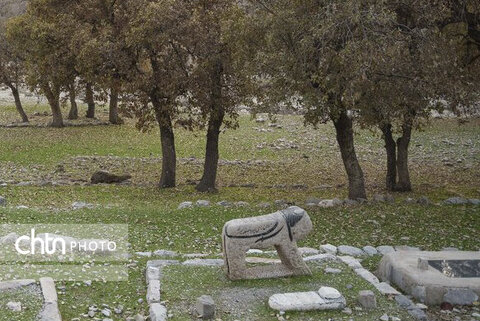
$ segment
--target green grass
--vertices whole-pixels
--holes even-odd
[[[112,312],[111,318],[116,321],[124,320],[129,316],[133,317],[137,314],[148,315],[148,306],[145,301],[146,291],[146,287],[143,273],[146,263],[145,259],[140,261],[130,262],[129,275],[129,280],[122,282],[94,282],[90,285],[80,282],[57,282],[57,287],[59,295],[59,306],[63,320],[70,320],[74,318],[78,318],[88,313],[90,306],[96,306],[101,310],[105,304]],[[123,306],[123,313],[119,315],[114,314],[114,307]],[[95,315],[103,320],[104,316],[99,312]],[[139,302],[140,298],[143,301]]]
[[[379,294],[376,289],[362,279],[358,278],[347,266],[333,263],[329,267],[340,267],[344,270],[338,275],[325,274],[320,266],[313,264],[311,266],[313,275],[309,277],[304,277],[264,280],[238,281],[233,282],[228,280],[220,268],[200,267],[170,266],[163,270],[162,287],[162,299],[166,301],[167,309],[174,316],[168,320],[177,321],[183,321],[192,320],[190,313],[195,307],[196,299],[202,295],[212,295],[217,306],[217,313],[216,318],[227,321],[232,320],[278,320],[275,314],[268,306],[268,299],[271,294],[278,293],[318,291],[321,286],[333,287],[341,291],[347,301],[347,305],[353,312],[352,316],[339,311],[293,312],[288,312],[284,317],[290,320],[334,320],[350,318],[363,321],[378,320],[384,313],[401,318],[403,320],[413,320],[406,312],[397,306],[395,302]],[[376,294],[378,307],[373,311],[356,311],[356,299],[359,290],[373,290]],[[234,301],[235,293],[247,294],[251,289],[262,290],[244,299],[251,303],[246,307]],[[346,286],[351,284],[351,288]],[[232,305],[237,307],[232,309]]]
[[[142,133],[135,129],[131,121],[125,126],[106,126],[56,129],[46,128],[18,128],[14,129],[0,128],[2,143],[0,147],[0,180],[25,181],[42,178],[88,180],[92,172],[100,168],[121,172],[126,171],[132,173],[134,184],[154,184],[160,179],[160,145],[158,129],[154,127],[149,133]],[[346,180],[332,125],[322,125],[316,130],[304,127],[300,116],[278,116],[278,123],[282,125],[282,129],[271,129],[265,125],[255,123],[248,115],[239,118],[240,126],[236,131],[228,129],[221,135],[220,156],[226,160],[263,160],[268,163],[261,165],[239,166],[220,166],[218,181],[220,186],[251,183],[261,186],[280,184],[304,184],[311,188],[321,185],[331,186],[335,194],[346,195]],[[418,193],[437,193],[478,197],[480,188],[480,119],[474,119],[462,126],[453,120],[434,120],[422,131],[415,132],[410,150],[410,165],[412,180]],[[357,129],[356,146],[359,158],[364,171],[369,192],[382,191],[384,186],[385,154],[381,137],[378,132]],[[178,128],[175,133],[178,158],[204,158],[205,133],[201,131],[191,132]],[[201,162],[197,164],[180,162],[178,169],[178,182],[183,185],[189,180],[198,180],[202,173]],[[297,145],[298,149],[284,148],[279,150],[274,147],[280,144],[279,138]],[[59,163],[67,169],[65,173],[55,174],[54,170]],[[44,106],[27,108],[30,114],[36,108],[43,110]],[[97,156],[96,159],[82,159],[78,156]],[[265,128],[273,132],[258,132],[256,128]],[[445,162],[454,163],[453,167],[444,166]],[[267,147],[260,149],[256,147],[262,144]],[[41,118],[45,123],[49,118]]]
[[[33,287],[29,286],[30,287],[25,287],[15,290],[4,292],[0,295],[0,321],[25,320],[35,320],[36,317],[41,310],[43,302],[41,292],[38,286]],[[22,306],[22,312],[16,312],[9,309],[6,306],[8,302],[20,302]]]
[[[254,193],[249,189],[226,189],[218,194],[207,196],[194,193],[191,187],[169,191],[159,191],[153,188],[111,187],[17,187],[2,191],[12,206],[24,204],[38,208],[28,210],[6,209],[0,210],[0,223],[21,223],[25,224],[38,223],[86,224],[101,223],[130,225],[130,241],[136,251],[156,250],[160,248],[176,250],[183,253],[203,252],[208,253],[218,253],[221,249],[220,233],[225,222],[235,218],[252,216],[270,213],[276,208],[260,209],[254,205],[266,201],[271,201],[272,197],[288,195],[262,195],[261,192]],[[326,242],[338,245],[345,244],[358,246],[373,245],[413,245],[432,250],[453,246],[468,250],[479,250],[480,238],[478,232],[480,225],[479,208],[471,205],[461,206],[433,206],[410,205],[398,200],[396,204],[376,204],[328,209],[313,208],[307,209],[316,228],[304,243],[305,246],[317,247]],[[251,207],[241,208],[224,208],[216,205],[209,208],[196,208],[177,211],[178,204],[186,199],[194,201],[198,199],[208,199],[213,203],[222,200],[245,200],[251,203]],[[74,211],[67,209],[73,202],[79,200],[99,205],[94,209]],[[289,193],[288,199],[301,205],[307,195],[297,191]]]

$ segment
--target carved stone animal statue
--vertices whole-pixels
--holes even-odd
[[[228,277],[233,280],[246,279],[268,278],[298,275],[307,275],[311,274],[300,253],[297,246],[297,241],[305,238],[312,229],[312,223],[306,211],[298,207],[294,206],[268,215],[250,218],[232,220],[226,223],[223,229],[223,246],[225,265]],[[273,247],[276,249],[283,265],[265,266],[258,266],[247,269],[246,262],[246,252],[250,249],[267,249]]]

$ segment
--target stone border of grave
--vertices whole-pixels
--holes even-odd
[[[445,302],[454,305],[471,305],[479,299],[480,291],[480,277],[469,277],[463,276],[453,277],[455,272],[452,272],[453,275],[448,275],[448,262],[453,261],[480,260],[480,252],[470,251],[460,251],[420,252],[413,251],[409,252],[396,252],[385,255],[380,263],[378,270],[378,274],[382,279],[387,280],[394,284],[405,293],[409,294],[417,300],[428,305],[440,305]],[[439,261],[446,265],[444,271],[438,270],[429,264],[430,261]]]
[[[386,282],[382,282],[372,273],[363,267],[360,260],[357,258],[378,255],[382,255],[397,251],[420,251],[418,247],[400,246],[395,247],[389,246],[380,246],[378,247],[366,246],[362,249],[356,247],[343,245],[337,247],[330,244],[321,245],[319,250],[312,248],[299,248],[305,262],[326,262],[331,261],[344,263],[350,268],[360,277],[372,285],[383,295],[393,298],[400,307],[406,310],[414,319],[422,321],[427,320],[427,316],[424,310],[425,306],[416,304],[406,296],[402,294]],[[176,259],[167,259],[151,260],[147,262],[146,272],[147,292],[146,298],[149,306],[150,317],[151,321],[166,321],[168,317],[168,312],[166,306],[161,300],[161,285],[162,269],[167,266],[176,265],[211,267],[220,267],[224,265],[223,259],[203,259],[198,257],[207,256],[207,254],[187,254],[181,255],[175,252],[163,250],[153,252],[158,254],[166,253],[165,257],[177,257],[190,258],[183,262]],[[280,261],[266,258],[262,259],[263,258],[255,257],[247,257],[247,261],[251,262],[272,263],[276,263]],[[251,250],[246,254],[253,255],[269,255],[274,253],[271,251]],[[138,255],[146,254],[139,252]],[[152,252],[147,252],[151,256]]]
[[[44,304],[39,316],[39,321],[62,321],[62,320],[58,305],[58,298],[54,281],[53,279],[48,277],[43,277],[45,278],[40,278],[40,283],[44,300]]]
[[[37,321],[62,321],[61,315],[58,306],[58,298],[55,286],[54,280],[51,278],[45,277],[47,278],[40,278],[39,282],[41,288],[43,300],[43,306],[41,310],[37,316]],[[18,289],[29,286],[38,282],[32,279],[26,279],[24,280],[16,280],[0,282],[0,293],[4,291]]]
[[[315,207],[322,208],[330,208],[344,206],[352,206],[376,203],[395,203],[395,199],[392,195],[388,195],[375,194],[371,200],[361,199],[356,200],[333,198],[335,199],[324,199],[310,198],[305,201],[305,206],[309,208]],[[408,198],[403,201],[408,204],[415,204],[427,206],[430,205],[446,205],[472,205],[476,206],[480,205],[480,199],[467,199],[459,197],[452,197],[436,203],[432,203],[427,197],[424,196],[417,199]],[[208,207],[215,205],[222,207],[246,207],[250,206],[255,207],[247,202],[241,201],[232,202],[224,200],[213,204],[208,200],[203,200],[201,199],[196,201],[187,201],[180,203],[177,209],[179,210],[188,209],[196,207]],[[285,208],[296,203],[283,200],[276,200],[272,203],[268,202],[261,202],[256,205],[257,208]]]
[[[167,266],[175,265],[194,266],[205,266],[216,267],[223,266],[224,262],[223,259],[205,259],[193,258],[182,262],[179,260],[152,260],[147,262],[146,272],[147,292],[146,299],[149,306],[150,321],[164,321],[168,319],[167,309],[161,300],[161,285],[162,269]],[[195,253],[190,256],[196,255]]]

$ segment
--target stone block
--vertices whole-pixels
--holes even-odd
[[[150,305],[150,311],[149,309],[150,315],[150,320],[153,321],[166,321],[167,319],[167,310],[164,306],[159,303],[154,303]]]
[[[377,306],[376,298],[374,293],[372,291],[368,290],[364,290],[359,292],[357,300],[361,307],[367,309],[375,309]]]
[[[146,298],[148,303],[150,304],[155,303],[159,303],[160,301],[160,281],[158,280],[151,280],[148,285],[147,290],[147,294]]]
[[[196,311],[198,316],[205,320],[210,320],[214,318],[215,316],[215,303],[212,297],[207,295],[203,295],[197,299],[196,306]]]
[[[334,289],[328,288],[323,288],[316,292],[313,291],[309,292],[288,293],[280,294],[276,294],[270,297],[268,303],[271,308],[278,311],[301,311],[324,310],[340,310],[345,308],[346,302],[344,297],[339,292]],[[326,296],[324,298],[320,295]]]
[[[333,245],[329,244],[325,244],[320,246],[320,250],[326,253],[331,254],[337,254],[337,247]]]
[[[356,257],[364,256],[366,253],[362,250],[356,247],[346,245],[342,245],[338,247],[338,252],[339,254],[351,256]]]
[[[473,291],[469,289],[459,288],[450,288],[444,296],[444,302],[447,302],[452,304],[453,305],[471,305],[479,299],[478,295]]]

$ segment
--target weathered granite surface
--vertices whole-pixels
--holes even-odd
[[[298,207],[294,206],[287,209],[276,212],[272,214],[263,216],[243,219],[238,219],[227,222],[224,227],[222,236],[225,265],[228,277],[233,280],[280,277],[298,275],[307,275],[312,274],[305,263],[299,250],[296,242],[306,237],[312,229],[313,225],[306,211]],[[267,249],[273,247],[276,249],[283,264],[277,266],[263,267],[259,266],[247,269],[246,262],[246,252],[251,249]]]

